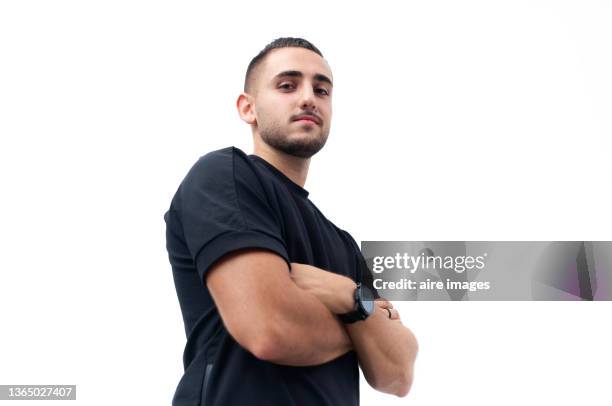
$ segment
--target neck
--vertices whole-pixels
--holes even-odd
[[[254,142],[254,154],[264,159],[275,167],[295,183],[304,188],[308,172],[310,162],[310,158],[302,158],[289,155],[279,151],[262,142]]]

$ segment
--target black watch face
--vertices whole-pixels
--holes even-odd
[[[373,313],[375,304],[374,303],[374,296],[369,288],[365,287],[366,286],[361,286],[361,301],[364,309],[367,314],[369,315]]]

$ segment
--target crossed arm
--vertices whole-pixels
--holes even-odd
[[[383,392],[405,396],[410,389],[417,350],[417,342],[411,331],[402,325],[397,311],[385,300],[377,301],[374,312],[368,319],[344,326],[335,315],[352,310],[355,284],[351,279],[309,265],[291,264],[291,274],[287,270],[287,264],[282,258],[271,252],[259,250],[243,250],[229,254],[216,263],[207,275],[206,282],[226,327],[235,340],[258,358],[280,364],[297,366],[316,365],[330,361],[352,350],[356,351],[365,378],[372,387]]]

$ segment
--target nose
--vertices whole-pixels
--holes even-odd
[[[307,86],[303,86],[300,95],[300,107],[304,110],[316,110],[315,95],[312,86],[308,85]]]

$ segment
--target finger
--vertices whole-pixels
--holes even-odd
[[[374,300],[376,301],[375,302],[380,305],[385,305],[385,306],[390,303],[385,299],[383,298],[378,298]]]
[[[382,308],[386,309],[387,308],[393,308],[393,304],[385,299],[381,298],[375,300],[376,304]]]
[[[394,309],[388,309],[389,318],[392,320],[396,320],[400,319],[400,316],[398,310]]]

